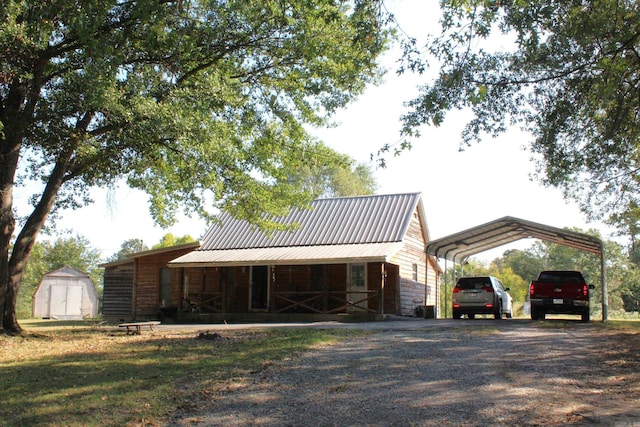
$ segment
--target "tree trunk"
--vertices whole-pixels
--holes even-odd
[[[15,254],[15,245],[10,255],[11,240],[15,229],[15,219],[13,209],[13,190],[24,138],[38,100],[42,81],[42,77],[46,64],[46,60],[40,60],[33,71],[33,79],[29,82],[22,81],[18,78],[11,79],[5,103],[0,110],[0,119],[3,125],[3,138],[0,138],[0,314],[0,330],[14,334],[20,333],[21,329],[17,321],[15,311],[18,288],[22,275],[14,276],[11,260]]]
[[[8,185],[3,185],[0,191],[0,309],[2,314],[0,317],[0,330],[4,330],[4,326],[5,310],[8,293],[9,263],[9,254],[11,238],[15,227],[15,222],[13,215],[11,198],[12,186]]]
[[[2,320],[4,331],[10,334],[18,334],[22,331],[16,319],[16,306],[18,290],[32,249],[39,233],[54,205],[58,193],[64,181],[69,159],[74,150],[70,149],[62,153],[55,166],[44,190],[41,198],[19,234],[14,245],[8,265],[8,275]]]
[[[9,257],[11,241],[15,228],[15,220],[13,210],[13,182],[16,168],[18,161],[18,153],[3,153],[0,163],[0,170],[4,172],[0,177],[0,266],[0,307],[2,314],[0,321],[1,330],[11,334],[18,334],[22,331],[15,318],[15,305],[17,294],[17,288],[12,288],[10,281],[10,264]]]
[[[7,303],[11,297],[9,289],[9,256],[12,238],[15,228],[15,219],[13,209],[13,191],[15,178],[21,146],[15,123],[8,124],[4,117],[0,117],[5,125],[4,132],[5,139],[0,144],[0,309],[2,313],[0,320],[0,330],[20,333],[19,327],[16,329],[17,322],[10,322],[9,326],[4,324],[4,319],[10,319],[12,316],[6,316]]]
[[[6,287],[6,295],[4,303],[4,309],[2,315],[3,329],[6,334],[13,335],[18,335],[22,333],[22,329],[17,320],[15,306],[16,308],[18,290],[20,282],[16,282],[9,280]]]

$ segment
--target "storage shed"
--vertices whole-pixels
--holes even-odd
[[[71,267],[64,267],[48,273],[44,275],[33,296],[33,317],[67,320],[89,318],[95,318],[98,314],[98,299],[94,283],[88,274]]]

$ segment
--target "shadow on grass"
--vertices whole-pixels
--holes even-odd
[[[150,425],[159,424],[188,400],[191,394],[200,390],[210,382],[226,379],[260,369],[266,361],[281,360],[318,342],[335,339],[338,331],[288,331],[246,332],[238,336],[213,340],[197,339],[195,335],[181,338],[108,336],[94,333],[25,338],[21,346],[31,352],[21,359],[0,362],[1,373],[0,380],[0,419],[5,426],[83,425],[118,426],[142,423]],[[76,350],[53,354],[51,348],[61,341],[77,344]],[[38,357],[40,348],[45,355]]]

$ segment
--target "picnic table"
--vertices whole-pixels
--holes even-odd
[[[160,325],[161,321],[146,321],[144,322],[136,322],[122,323],[117,326],[127,329],[127,334],[141,334],[141,328],[149,326],[150,330],[154,330],[155,326]]]

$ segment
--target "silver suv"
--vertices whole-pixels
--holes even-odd
[[[460,319],[462,315],[466,315],[472,320],[476,314],[493,314],[496,319],[501,319],[503,314],[508,318],[512,318],[512,299],[508,292],[509,288],[505,288],[499,280],[492,276],[479,276],[475,277],[465,277],[459,278],[453,291],[452,302],[453,304],[452,311],[454,319]]]

